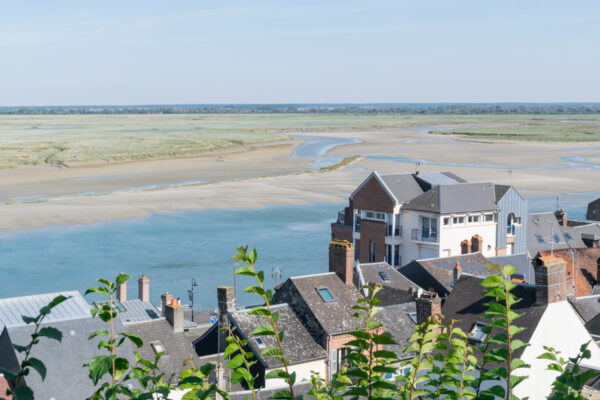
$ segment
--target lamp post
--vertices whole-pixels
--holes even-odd
[[[194,320],[194,287],[197,287],[198,285],[195,279],[193,278],[192,277],[191,284],[191,290],[188,291],[190,302],[190,306],[192,318],[191,317],[192,323]]]

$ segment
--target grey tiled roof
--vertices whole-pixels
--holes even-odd
[[[506,265],[510,265],[517,268],[517,273],[523,276],[526,283],[535,284],[535,275],[534,271],[533,266],[529,260],[528,254],[522,254],[517,254],[504,256],[488,257],[488,260],[490,263],[497,264],[502,266]]]
[[[383,324],[386,332],[389,332],[397,343],[397,345],[392,345],[386,346],[391,350],[396,352],[400,359],[411,358],[416,354],[415,352],[403,353],[400,350],[408,346],[408,340],[415,332],[415,323],[409,316],[410,313],[416,313],[416,303],[413,301],[405,303],[392,305],[381,307],[380,312],[376,315],[376,319]]]
[[[287,290],[287,285],[293,285],[309,308],[317,321],[328,334],[338,334],[352,331],[362,326],[361,321],[354,317],[352,307],[357,304],[357,300],[361,297],[357,289],[353,286],[346,285],[335,273],[327,273],[289,278],[278,290]],[[336,301],[325,302],[316,290],[320,287],[327,287]]]
[[[312,337],[307,331],[294,313],[287,304],[279,304],[271,306],[272,312],[278,311],[280,316],[277,322],[278,329],[284,332],[284,337],[283,346],[286,359],[291,360],[291,364],[295,364],[326,357],[326,352]],[[249,309],[229,311],[230,320],[234,323],[238,330],[249,342],[249,344],[258,358],[262,359],[267,368],[278,367],[282,365],[277,359],[270,357],[263,358],[259,356],[263,349],[258,344],[256,340],[251,334],[254,329],[259,326],[268,323],[265,317],[249,314]],[[276,338],[268,336],[261,336],[260,338],[264,343],[265,348],[269,346],[277,346]]]
[[[96,318],[88,317],[87,318],[58,321],[42,325],[50,325],[60,330],[63,335],[61,342],[44,338],[41,338],[39,344],[33,347],[31,356],[42,360],[47,368],[47,374],[44,382],[36,372],[30,373],[26,379],[26,384],[34,391],[36,399],[79,400],[91,396],[94,390],[93,382],[88,377],[89,371],[82,365],[99,355],[106,355],[107,353],[97,347],[98,342],[105,338],[99,337],[88,340],[89,335],[94,331],[107,329],[107,324]],[[34,329],[33,325],[28,325],[6,329],[12,343],[20,345],[27,344]],[[127,341],[120,347],[119,354],[123,357],[128,358],[130,362],[135,362],[132,345]],[[123,331],[123,325],[117,320],[115,324],[116,331]],[[3,353],[8,349],[0,349],[0,363],[6,358]],[[22,362],[23,353],[17,353],[18,361]]]
[[[372,287],[376,284],[382,285],[382,289],[376,296],[382,301],[382,305],[387,305],[411,302],[413,299],[412,291],[417,291],[420,287],[387,263],[382,262],[380,263],[359,264],[356,269],[359,277],[361,286],[365,284]],[[381,275],[383,273],[390,279],[385,281]]]
[[[503,185],[495,184],[495,189],[496,201],[499,201],[510,188],[510,186],[508,185]]]
[[[160,311],[151,303],[146,301],[142,301],[138,299],[131,300],[128,300],[121,303],[126,310],[117,314],[124,324],[137,323],[146,321],[150,321],[155,319],[160,318]]]
[[[143,359],[154,360],[156,354],[151,345],[154,342],[160,342],[164,347],[165,353],[161,358],[158,365],[161,372],[163,372],[167,378],[174,374],[176,382],[178,376],[184,368],[184,361],[191,358],[195,366],[199,367],[201,364],[190,341],[186,338],[183,332],[174,332],[170,324],[163,317],[156,320],[126,325],[125,329],[129,332],[139,336],[145,344],[138,350]]]
[[[21,326],[25,325],[21,316],[37,316],[41,308],[45,306],[58,296],[63,295],[70,298],[57,306],[45,318],[45,322],[55,322],[74,319],[90,317],[90,306],[77,290],[61,292],[17,297],[0,299],[0,333],[5,326],[10,327]]]
[[[462,184],[440,185],[434,186],[426,192],[408,202],[403,209],[446,214],[451,213],[497,210],[495,189],[493,183],[460,183]]]
[[[446,295],[453,289],[454,270],[457,263],[460,265],[462,273],[468,273],[482,276],[486,276],[492,273],[486,266],[490,261],[480,253],[478,252],[457,256],[413,261],[399,269],[400,273],[426,290],[432,289],[442,296]]]
[[[422,180],[432,185],[443,185],[450,184],[465,183],[466,181],[450,172],[439,172],[422,172],[414,175],[416,179]]]
[[[528,239],[527,248],[530,257],[535,257],[539,251],[566,249],[570,247],[577,248],[581,248],[586,247],[580,236],[571,229],[575,228],[563,227],[558,223],[555,215],[551,212],[543,213],[529,214],[528,229]],[[565,237],[564,232],[569,233],[570,239]]]
[[[392,174],[388,175],[380,175],[381,178],[400,203],[406,202],[423,193],[422,189],[418,183],[414,178],[412,174]]]
[[[454,289],[445,302],[442,309],[442,313],[447,321],[452,319],[457,320],[456,326],[460,328],[465,332],[470,332],[475,322],[484,321],[484,314],[487,307],[483,306],[491,300],[483,295],[483,289],[481,285],[482,278],[467,275],[463,275],[457,282]],[[514,338],[529,343],[534,331],[543,315],[547,307],[546,305],[536,305],[536,300],[535,287],[531,285],[525,285],[519,284],[513,289],[512,293],[521,300],[513,306],[514,311],[523,315],[517,320],[517,325],[526,328],[520,333],[516,334]],[[524,347],[515,351],[515,357],[520,357],[524,349]],[[481,361],[482,356],[480,351],[475,351],[475,356]]]
[[[585,296],[573,299],[571,303],[575,309],[585,322],[587,323],[599,314],[600,314],[600,296],[596,295],[591,296]]]

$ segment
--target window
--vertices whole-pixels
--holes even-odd
[[[393,266],[400,266],[401,264],[400,247],[399,245],[395,245],[394,248],[394,262]]]
[[[386,245],[386,259],[385,261],[389,264],[393,263],[392,262],[392,245]]]
[[[473,217],[474,216],[468,216],[468,223],[472,223],[474,222]]]
[[[564,233],[564,237],[568,240],[572,240],[572,236],[568,233]]]
[[[415,312],[411,312],[408,314],[412,321],[416,324],[417,324],[417,313]]]
[[[382,280],[385,282],[391,281],[391,279],[389,275],[385,272],[384,271],[380,271],[379,274]]]
[[[543,244],[544,243],[544,239],[541,234],[535,234],[535,236],[539,244]]]
[[[425,239],[430,239],[428,238],[437,239],[437,218],[425,217],[421,216],[421,220],[422,238]]]
[[[494,214],[486,214],[485,217],[485,222],[490,222],[494,221]]]
[[[153,350],[154,350],[155,354],[162,353],[166,353],[166,351],[164,347],[161,342],[157,341],[155,341],[150,343]]]
[[[266,345],[262,339],[263,338],[260,338],[256,337],[255,340],[259,348],[263,349],[266,348]]]
[[[370,241],[369,244],[369,261],[371,262],[375,262],[375,243],[374,241]]]
[[[553,234],[553,236],[555,243],[560,243],[560,239],[558,235],[557,234]]]
[[[449,217],[445,217],[444,219],[443,217],[443,225],[447,226],[450,225],[450,219]]]
[[[480,322],[476,322],[469,333],[470,333],[469,341],[477,343],[482,343],[486,340],[487,336],[486,329],[487,324],[482,323]]]
[[[517,219],[513,213],[510,213],[507,218],[507,234],[510,235],[515,235],[515,226],[518,225],[517,220]]]
[[[350,350],[346,347],[343,348],[339,349],[336,351],[337,371],[338,371],[343,367],[346,362],[347,365],[348,361],[345,359],[348,354],[348,350]]]
[[[365,211],[365,217],[368,219],[376,220],[381,221],[385,221],[386,219],[386,215],[385,213],[370,211]]]
[[[466,217],[463,216],[459,217],[453,217],[453,224],[464,224],[465,218]]]
[[[324,287],[319,287],[321,288],[317,288],[317,291],[321,297],[325,302],[331,302],[335,301],[335,299],[331,293],[328,288]]]
[[[478,216],[473,216],[473,221],[474,223],[478,223],[480,218],[480,216],[476,215]]]

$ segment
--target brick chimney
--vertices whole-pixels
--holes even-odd
[[[417,324],[421,324],[425,322],[430,316],[437,315],[441,316],[441,299],[436,292],[424,291],[421,295],[416,301],[417,320]]]
[[[483,250],[483,238],[479,235],[477,234],[472,237],[471,242],[472,243],[471,248],[471,252],[482,252]]]
[[[353,248],[352,244],[345,240],[331,240],[329,247],[329,272],[335,272],[348,286],[353,284],[354,265],[353,260]]]
[[[117,287],[117,300],[120,302],[125,302],[127,299],[127,280]],[[122,271],[119,275],[123,275]]]
[[[149,288],[150,281],[149,280],[145,274],[144,273],[138,281],[138,298],[143,301],[150,301]]]
[[[177,304],[177,299],[171,299],[171,303],[166,305],[165,310],[165,318],[173,328],[174,332],[183,332],[184,328],[184,311],[183,306]]]
[[[460,262],[456,262],[453,272],[453,283],[456,284],[456,283],[462,274],[462,269],[459,263]]]
[[[553,255],[548,255],[537,258],[534,265],[536,290],[536,303],[541,304],[547,304],[567,300],[568,286],[566,280],[566,268],[567,262],[561,258]]]
[[[166,291],[162,296],[161,294],[161,310],[162,316],[165,316],[166,314],[166,306],[172,302],[173,296]]]
[[[236,305],[233,287],[229,286],[218,286],[217,289],[218,311],[218,317],[219,327],[222,329],[228,327],[230,323],[226,312],[231,311],[236,309]],[[226,340],[228,333],[220,331],[219,333],[220,337],[220,347],[219,352],[223,352],[227,345]]]
[[[465,239],[461,243],[461,254],[467,254],[471,253],[471,243],[470,241]]]
[[[562,209],[555,211],[555,214],[557,221],[565,227],[568,226],[567,213]]]

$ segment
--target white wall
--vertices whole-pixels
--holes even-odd
[[[470,241],[473,236],[477,234],[483,238],[483,248],[481,252],[485,257],[492,257],[496,255],[496,246],[497,222],[485,222],[483,213],[468,215],[479,215],[479,222],[468,224],[468,219],[466,214],[457,214],[457,216],[465,216],[465,223],[456,225],[452,224],[452,215],[444,215],[440,216],[440,229],[439,233],[440,239],[440,257],[448,256],[446,249],[450,249],[450,256],[461,255],[461,250],[460,243],[466,239]],[[445,226],[442,221],[448,216],[451,220],[451,225]]]
[[[532,366],[528,369],[517,370],[516,372],[523,375],[529,375],[529,377],[515,388],[514,394],[521,398],[528,396],[530,400],[544,400],[551,392],[551,385],[558,373],[546,370],[549,360],[540,360],[536,358],[545,352],[542,346],[550,346],[562,352],[561,356],[566,359],[577,355],[582,344],[586,343],[592,339],[579,317],[567,301],[549,304],[530,340],[530,346],[525,349],[521,357],[524,362]],[[584,360],[585,365],[600,368],[600,348],[592,341],[589,346],[592,356],[590,360]]]
[[[299,383],[303,381],[309,381],[313,371],[318,372],[322,378],[327,376],[326,363],[326,359],[321,359],[319,360],[311,361],[303,363],[292,365],[288,367],[290,373],[296,372],[296,383]],[[265,383],[265,388],[268,389],[285,385],[285,381],[282,379],[267,379]],[[266,370],[266,374],[267,373],[274,369]]]
[[[403,231],[402,238],[402,264],[406,264],[413,260],[420,259],[421,257],[420,247],[425,247],[429,249],[433,249],[435,252],[435,257],[440,257],[439,247],[437,242],[424,244],[413,242],[411,237],[413,229],[421,230],[420,220],[420,216],[432,217],[436,218],[440,217],[437,214],[407,210],[402,210],[401,219],[401,223]],[[438,222],[438,235],[439,233],[439,220]]]

